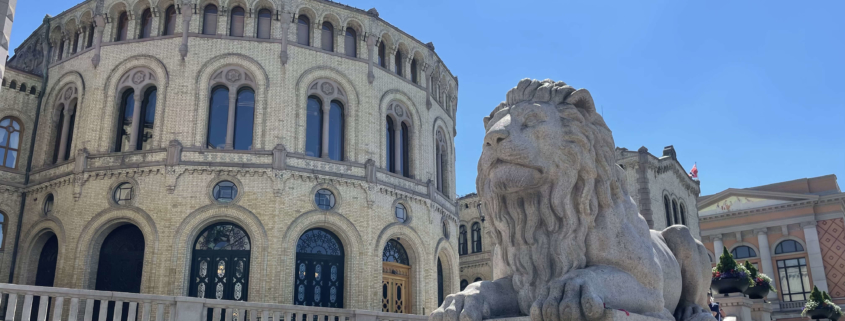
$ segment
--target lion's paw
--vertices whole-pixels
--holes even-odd
[[[548,286],[548,295],[535,301],[531,308],[530,315],[532,321],[586,320],[598,320],[604,315],[604,302],[597,293],[593,281],[597,275],[589,271],[582,270],[574,276],[565,276],[558,280],[552,281]]]
[[[480,290],[482,283],[492,283],[488,281],[482,281],[470,285],[465,290],[455,294],[448,295],[444,300],[442,305],[431,313],[429,317],[429,321],[481,321],[483,317],[490,317],[490,306],[488,301]]]

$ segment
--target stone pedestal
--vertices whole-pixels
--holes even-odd
[[[637,314],[615,309],[605,309],[604,315],[598,321],[665,321],[660,319]],[[493,319],[489,319],[492,321],[531,321],[531,318],[528,316],[524,316],[520,317],[516,317]]]
[[[720,304],[720,306],[724,311],[727,317],[734,317],[736,321],[746,321],[759,320],[752,318],[752,307],[755,300],[752,300],[740,293],[734,293],[727,296],[718,295],[713,299]],[[765,319],[764,321],[769,321],[769,319]]]
[[[753,299],[752,302],[751,313],[752,321],[771,321],[771,314],[774,308],[774,304],[765,302],[763,299]]]

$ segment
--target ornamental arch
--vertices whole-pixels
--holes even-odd
[[[429,256],[424,249],[422,238],[410,227],[399,222],[395,222],[388,225],[379,233],[373,253],[377,257],[381,258],[382,275],[381,282],[375,284],[380,287],[378,292],[381,296],[377,301],[382,302],[382,312],[422,314],[422,309],[425,305],[425,271],[432,267],[436,267],[436,263],[431,265],[425,258]],[[407,262],[384,261],[389,248],[392,253],[403,251],[407,257]]]

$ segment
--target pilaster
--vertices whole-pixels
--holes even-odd
[[[777,277],[774,273],[770,248],[767,233],[767,229],[763,228],[754,230],[755,234],[757,235],[758,243],[759,254],[761,259],[761,266],[763,273],[770,277]],[[777,295],[773,292],[771,290],[767,297],[767,298],[771,299],[775,299]]]
[[[823,260],[819,243],[819,238],[815,221],[801,223],[800,226],[803,228],[809,261],[808,263],[812,277],[813,285],[817,287],[821,291],[827,291],[828,289]]]

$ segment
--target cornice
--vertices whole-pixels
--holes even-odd
[[[705,222],[718,221],[735,218],[778,211],[784,209],[811,207],[817,203],[817,201],[811,200],[806,200],[804,201],[799,201],[790,203],[778,204],[770,206],[734,211],[711,215],[703,216],[698,217],[700,222]]]

